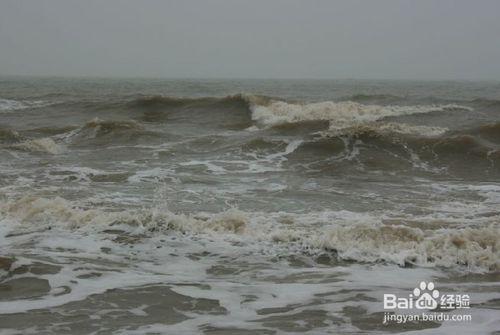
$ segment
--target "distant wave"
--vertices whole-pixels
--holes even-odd
[[[50,103],[45,101],[39,100],[20,100],[6,99],[0,98],[0,112],[14,111],[19,110],[31,108],[37,108],[46,106],[50,104]]]
[[[221,97],[201,97],[143,96],[126,100],[96,101],[69,101],[65,103],[59,102],[56,108],[82,108],[101,112],[104,119],[107,111],[114,112],[128,112],[133,118],[149,122],[166,122],[173,113],[178,115],[195,113],[198,117],[210,119],[215,113],[223,113],[224,118],[231,118],[236,128],[238,116],[241,126],[248,125],[249,121],[259,128],[284,127],[295,124],[317,122],[328,122],[330,129],[337,129],[354,126],[393,117],[417,114],[448,112],[467,112],[473,109],[469,106],[496,105],[498,101],[485,100],[477,99],[466,105],[450,103],[444,104],[397,105],[404,102],[404,98],[390,95],[373,95],[359,94],[348,97],[348,100],[311,102],[297,101],[289,101],[278,98],[259,95],[245,94],[237,94]],[[13,110],[47,105],[47,102],[37,101],[30,102],[0,99],[0,110]]]
[[[472,104],[482,107],[495,108],[500,108],[500,100],[499,100],[479,98],[471,101]]]
[[[352,101],[292,102],[264,96],[239,94],[225,97],[186,98],[158,96],[142,97],[127,101],[121,106],[133,111],[130,119],[115,120],[95,118],[80,126],[61,126],[53,128],[40,128],[29,131],[44,137],[26,138],[12,129],[0,128],[0,141],[12,149],[36,152],[59,153],[63,151],[58,145],[99,145],[148,143],[153,139],[168,136],[148,129],[148,125],[143,122],[164,122],[174,113],[178,116],[204,124],[219,124],[241,130],[270,131],[291,135],[303,135],[305,140],[287,155],[292,159],[306,161],[314,156],[324,161],[319,170],[330,169],[330,164],[337,164],[331,157],[340,154],[356,163],[372,164],[383,167],[414,166],[423,163],[444,167],[461,176],[465,167],[479,165],[486,174],[500,174],[500,123],[493,123],[458,131],[451,131],[445,127],[414,125],[394,121],[394,117],[409,115],[450,112],[470,112],[471,107],[454,104],[401,106],[367,105]],[[255,144],[234,143],[246,151],[259,145],[271,146],[276,144],[281,147],[283,143],[274,143]],[[111,106],[116,107],[116,102],[110,102]],[[137,117],[136,110],[143,114]]]
[[[143,136],[156,137],[157,134],[144,128],[140,123],[133,120],[103,120],[98,118],[94,118],[86,123],[82,126],[65,133],[57,135],[57,138],[62,139],[64,142],[74,144],[106,144],[117,143],[124,144],[131,141],[134,141]]]
[[[133,98],[120,98],[100,100],[75,100],[71,99],[66,101],[58,94],[50,94],[41,96],[44,100],[19,100],[0,98],[0,111],[11,111],[55,105],[62,107],[80,107],[103,110],[110,109],[136,109],[134,110],[189,108],[231,107],[236,108],[243,107],[248,109],[252,107],[273,105],[274,110],[281,103],[287,103],[291,105],[300,106],[306,110],[311,110],[313,106],[320,108],[318,104],[323,104],[323,108],[328,103],[344,104],[349,103],[358,103],[365,106],[382,106],[395,108],[407,104],[409,97],[386,94],[355,94],[339,98],[335,101],[306,102],[294,101],[287,101],[282,98],[251,94],[242,93],[219,97],[215,96],[195,97],[182,97],[162,95],[140,96]],[[471,106],[496,108],[500,106],[500,100],[479,98],[469,101],[461,101],[467,106],[457,105],[460,109],[470,109]],[[420,98],[421,103],[413,107],[453,106],[453,102],[433,97],[429,97],[425,99]]]
[[[406,97],[399,96],[387,94],[355,94],[341,99],[341,100],[346,101],[351,101],[363,103],[392,104],[400,103],[405,101]]]
[[[169,112],[196,113],[200,117],[210,118],[213,113],[231,111],[224,114],[225,119],[233,115],[237,112],[246,112],[255,126],[259,128],[275,128],[287,129],[295,128],[297,131],[301,124],[315,128],[322,123],[327,123],[329,129],[339,129],[361,125],[391,117],[438,112],[471,111],[471,107],[456,104],[403,106],[393,105],[372,105],[351,101],[291,102],[265,96],[245,94],[238,94],[224,97],[187,98],[160,96],[143,97],[127,102],[127,108],[144,112],[143,121],[164,121],[168,118]],[[364,100],[366,96],[359,95],[351,97],[359,101]],[[242,113],[242,122],[246,120]],[[387,96],[389,100],[395,97]]]
[[[230,95],[232,96],[220,97],[206,97],[194,98],[180,97],[158,96],[147,96],[138,98],[127,103],[128,107],[147,108],[173,107],[188,106],[202,106],[219,105],[217,106],[226,105],[232,105],[235,103],[242,103],[246,102],[244,95]]]

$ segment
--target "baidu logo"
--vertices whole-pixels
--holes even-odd
[[[435,288],[435,283],[423,281],[407,295],[403,297],[392,294],[384,294],[383,305],[386,312],[384,313],[383,324],[391,322],[402,323],[420,321],[434,321],[438,322],[449,321],[471,321],[472,317],[471,314],[466,314],[460,313],[460,309],[466,309],[470,308],[470,298],[468,294],[443,294]],[[453,313],[443,313],[447,310]]]
[[[438,306],[442,309],[448,309],[469,308],[470,299],[469,295],[450,295],[442,294],[435,288],[435,284],[432,282],[427,282],[423,281],[406,297],[399,297],[394,294],[384,294],[384,309],[416,309],[435,310]]]
[[[436,289],[434,289],[434,283],[432,282],[427,283],[424,281],[422,281],[419,286],[413,290],[413,294],[416,299],[415,306],[418,309],[435,309],[438,305],[439,291]]]
[[[404,297],[398,297],[394,294],[384,294],[384,309],[411,309],[415,308],[420,309],[435,309],[438,305],[438,300],[440,293],[435,287],[434,282],[427,282],[423,281],[413,290],[413,294],[409,294],[408,298]]]

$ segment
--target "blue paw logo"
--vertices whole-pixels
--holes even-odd
[[[435,287],[434,282],[428,282],[422,281],[417,288],[414,289],[413,292],[414,297],[417,299],[415,303],[416,308],[421,309],[434,309],[439,305],[437,300],[439,296],[439,291]]]

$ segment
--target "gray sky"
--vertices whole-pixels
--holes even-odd
[[[25,75],[177,77],[336,78],[468,79],[500,79],[500,0],[409,0],[350,0],[346,1],[324,0],[173,0],[84,0],[0,0],[0,74]]]

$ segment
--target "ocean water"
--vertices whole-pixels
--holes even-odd
[[[500,82],[432,82],[388,81],[83,79],[1,77],[0,86],[0,334],[276,334],[403,333],[420,334],[493,333],[500,332]],[[432,281],[442,293],[469,294],[471,322],[421,322],[384,324],[383,295],[389,293],[406,296],[422,281]],[[445,312],[450,315],[464,313],[458,309]]]

